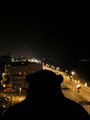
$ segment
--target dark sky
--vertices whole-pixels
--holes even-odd
[[[0,24],[0,55],[10,52],[17,56],[22,55],[34,57],[45,57],[58,59],[79,58],[86,58],[90,57],[88,52],[89,48],[88,43],[89,45],[88,36],[89,36],[87,32],[87,23],[85,11],[79,9],[78,5],[76,7],[72,5],[71,1],[67,1],[69,2],[59,3],[42,3],[42,5],[38,3],[34,4],[35,3],[28,4],[30,5],[23,6],[24,4],[20,6],[16,6],[16,4],[9,7],[3,6],[5,7],[1,7]]]

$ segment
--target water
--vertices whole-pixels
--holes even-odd
[[[90,69],[90,66],[89,68],[90,64],[90,61],[86,61],[72,60],[65,60],[61,62],[61,61],[58,60],[53,62],[56,63],[53,65],[58,66],[60,67],[62,71],[64,71],[68,70],[70,75],[71,71],[74,71],[75,73],[75,79],[79,80],[83,83],[87,82],[89,87],[90,85],[90,71],[89,73]]]
[[[81,79],[79,80],[83,83],[87,82],[90,87],[90,69],[89,65],[90,67],[90,62],[81,62],[79,61],[75,63],[72,62],[72,65],[71,63],[67,64],[64,64],[64,66],[62,66],[65,72],[65,70],[68,70],[70,74],[71,71],[73,71],[75,72],[75,78],[77,79]]]

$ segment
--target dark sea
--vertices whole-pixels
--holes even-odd
[[[73,62],[69,63],[69,61],[67,65],[66,63],[64,64],[63,64],[61,68],[64,70],[62,71],[64,71],[68,70],[69,75],[70,74],[72,70],[73,71],[75,72],[75,79],[79,80],[83,83],[87,82],[89,87],[90,85],[90,61],[76,61],[78,62]]]
[[[54,65],[57,67],[57,66],[61,68],[60,69],[64,72],[67,70],[68,70],[68,74],[70,74],[73,70],[75,72],[75,76],[74,76],[76,80],[79,80],[83,83],[87,82],[89,87],[90,85],[90,61],[88,60],[66,60],[58,61],[60,60],[56,60],[50,63]]]

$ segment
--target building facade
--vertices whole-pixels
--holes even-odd
[[[10,80],[10,82],[9,87],[14,89],[23,88],[27,88],[28,87],[28,83],[26,81],[26,76],[29,74],[42,70],[42,64],[35,63],[25,62],[15,62],[11,63],[9,70]]]

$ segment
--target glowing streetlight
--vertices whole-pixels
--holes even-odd
[[[6,86],[4,83],[3,87],[5,88]]]
[[[71,74],[74,75],[75,75],[75,72],[72,71]]]
[[[71,72],[73,79],[75,79],[75,72],[73,71]]]
[[[20,96],[21,98],[21,92],[22,88],[19,88]]]
[[[66,70],[66,73],[68,73],[68,70]]]
[[[60,70],[60,68],[58,67],[56,67],[56,70]]]
[[[72,76],[70,76],[70,81],[72,81]]]
[[[87,87],[87,83],[85,83],[85,87]]]
[[[77,81],[77,80],[74,81],[76,85]]]

